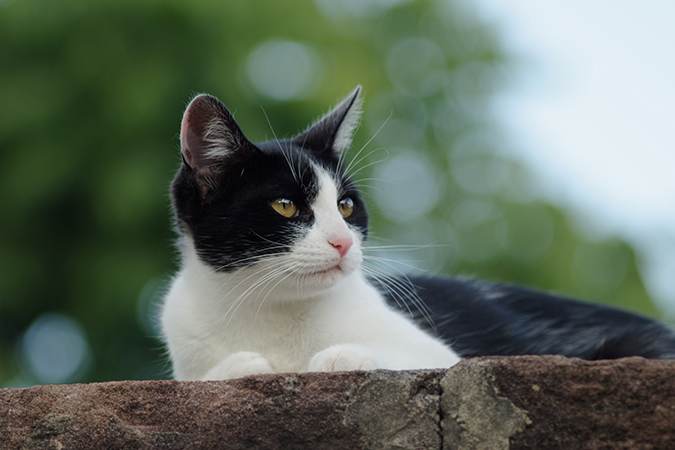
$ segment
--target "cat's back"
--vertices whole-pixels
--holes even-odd
[[[410,309],[417,323],[439,336],[463,357],[493,355],[552,354],[589,359],[610,359],[628,356],[641,356],[649,358],[675,358],[675,336],[668,328],[650,319],[614,308],[563,297],[528,288],[461,277],[417,277],[400,277],[397,283],[411,283],[412,289],[406,292],[376,282],[391,305]],[[422,314],[418,305],[425,304],[429,314]]]

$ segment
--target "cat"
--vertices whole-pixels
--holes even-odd
[[[638,355],[651,358],[675,358],[675,337],[665,326],[634,314],[515,286],[464,278],[388,276],[370,280],[361,269],[363,247],[368,235],[368,214],[360,192],[346,173],[344,158],[360,119],[362,99],[360,85],[346,98],[297,137],[254,144],[247,139],[226,107],[214,97],[201,93],[190,102],[183,116],[180,136],[182,163],[171,186],[171,190],[183,264],[165,297],[161,315],[162,336],[167,345],[175,380],[220,380],[265,373],[397,369],[449,368],[464,358],[485,355],[552,354],[593,359]]]

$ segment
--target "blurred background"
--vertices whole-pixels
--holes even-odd
[[[548,127],[563,121],[540,101],[549,91],[530,88],[551,74],[536,52],[546,53],[545,39],[528,40],[551,29],[529,16],[523,2],[469,1],[435,0],[359,0],[233,1],[124,0],[92,2],[85,0],[0,0],[0,386],[170,377],[155,318],[162,293],[178,265],[168,192],[169,184],[180,163],[178,134],[182,112],[193,93],[207,92],[216,95],[230,108],[246,135],[254,142],[297,133],[360,83],[365,87],[365,114],[351,153],[357,160],[372,218],[372,246],[403,244],[413,247],[381,254],[430,273],[459,274],[517,283],[617,306],[668,320],[675,302],[668,265],[675,247],[669,215],[654,221],[623,221],[644,212],[625,208],[606,195],[612,182],[583,176],[583,165],[541,155],[566,155],[576,143],[557,138],[575,133]],[[639,199],[641,185],[630,177],[616,186]],[[610,162],[590,157],[590,173],[607,173]],[[659,161],[643,184],[659,186]],[[571,118],[584,106],[567,109]],[[673,210],[672,195],[662,209]],[[617,151],[608,160],[623,160]],[[632,147],[637,156],[648,150]]]

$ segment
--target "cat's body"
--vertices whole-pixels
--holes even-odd
[[[521,287],[472,279],[435,277],[408,277],[415,287],[416,294],[433,313],[433,330],[427,318],[414,309],[418,300],[404,294],[386,298],[391,305],[405,304],[415,316],[415,322],[422,328],[429,329],[439,336],[462,357],[497,355],[537,355],[552,354],[594,360],[638,356],[657,359],[675,359],[675,335],[662,324],[641,316],[616,309],[562,297]]]
[[[367,214],[359,193],[347,175],[342,159],[358,121],[359,89],[305,132],[293,139],[254,144],[247,140],[225,107],[212,96],[196,96],[184,114],[181,135],[183,165],[174,179],[172,193],[181,239],[182,267],[166,297],[161,320],[176,379],[187,380],[232,378],[255,373],[451,367],[463,357],[487,354],[555,353],[583,357],[643,355],[650,357],[675,357],[675,338],[665,327],[630,314],[556,298],[539,292],[468,280],[420,277],[412,286],[405,278],[385,277],[382,284],[368,279],[361,270],[363,244],[367,236]],[[423,312],[420,300],[430,307],[437,330],[429,329],[429,319],[411,318],[403,303],[412,305],[411,311]],[[626,341],[631,344],[602,353],[609,344]]]
[[[237,306],[223,298],[224,290],[230,299],[237,299],[252,285],[244,280],[249,274],[234,275],[212,274],[210,269],[197,262],[193,253],[186,269],[178,277],[167,300],[164,325],[174,364],[174,376],[178,379],[220,379],[237,377],[255,373],[325,371],[384,368],[399,369],[449,367],[460,359],[436,339],[419,330],[413,323],[387,306],[377,291],[356,271],[346,277],[344,281],[327,293],[308,299],[287,300],[276,297],[273,283],[263,291],[251,293],[248,304]],[[230,292],[231,287],[241,283],[239,287]]]

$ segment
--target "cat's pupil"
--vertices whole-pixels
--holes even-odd
[[[354,203],[352,199],[348,197],[345,198],[341,200],[340,200],[338,204],[338,208],[343,218],[347,218],[351,216],[354,210]]]
[[[272,201],[271,205],[274,210],[281,215],[287,218],[291,218],[296,216],[298,211],[297,207],[292,200],[284,198],[279,198]]]

